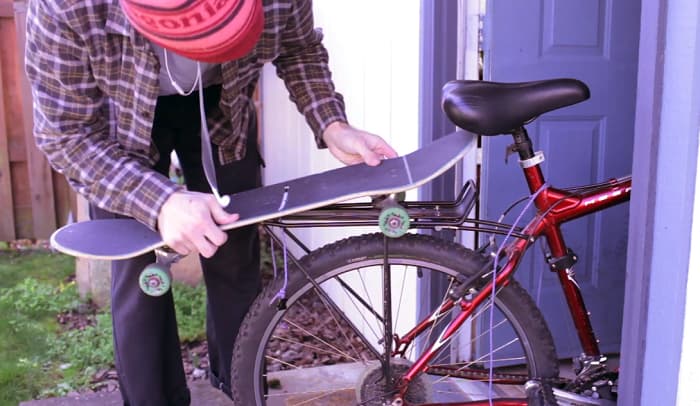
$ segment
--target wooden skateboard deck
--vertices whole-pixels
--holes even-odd
[[[229,204],[225,209],[231,213],[239,213],[239,221],[222,226],[222,229],[232,229],[361,197],[396,193],[415,188],[440,175],[461,160],[476,138],[472,135],[462,131],[457,131],[405,156],[385,160],[378,166],[373,167],[363,164],[348,166],[231,195]],[[79,222],[67,225],[54,232],[50,240],[51,246],[61,252],[78,257],[111,260],[131,258],[151,251],[164,245],[159,233],[132,219],[105,219]]]

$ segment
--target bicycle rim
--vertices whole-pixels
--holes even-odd
[[[387,377],[380,361],[384,358],[384,299],[381,288],[384,262],[383,237],[376,235],[348,239],[323,248],[305,258],[303,264],[331,301],[326,303],[312,283],[297,271],[291,272],[287,292],[286,307],[280,310],[269,303],[281,287],[280,280],[273,284],[258,298],[242,327],[234,353],[232,370],[235,400],[241,404],[272,405],[318,405],[341,404],[383,405],[396,388]],[[426,370],[409,384],[405,400],[412,405],[471,401],[502,397],[525,397],[522,384],[532,377],[552,377],[557,375],[556,357],[551,337],[539,312],[524,291],[514,282],[499,291],[492,319],[490,303],[482,305],[441,348]],[[388,259],[392,282],[391,325],[395,334],[402,338],[419,320],[430,316],[458,282],[463,281],[483,266],[484,259],[460,246],[424,236],[411,235],[390,242]],[[390,374],[394,382],[402,377],[418,357],[429,348],[434,347],[445,327],[456,314],[455,310],[433,319],[423,333],[405,347],[403,354],[392,357]],[[489,386],[489,376],[495,377]]]

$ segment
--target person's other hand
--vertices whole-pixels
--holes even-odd
[[[238,214],[228,214],[219,204],[213,195],[195,192],[181,191],[171,195],[162,206],[158,218],[158,229],[166,245],[180,254],[185,255],[195,251],[208,258],[212,256],[216,251],[227,239],[227,234],[220,229],[218,225],[231,223],[238,219]]]
[[[379,165],[382,159],[398,157],[396,151],[384,140],[379,136],[356,129],[346,123],[340,122],[334,122],[326,128],[323,134],[323,139],[333,156],[340,161],[348,165],[363,162],[371,166]]]

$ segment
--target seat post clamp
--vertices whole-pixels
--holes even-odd
[[[545,160],[544,153],[541,151],[537,151],[532,158],[531,158],[524,160],[519,160],[520,166],[524,169],[532,167],[537,165],[541,163]]]

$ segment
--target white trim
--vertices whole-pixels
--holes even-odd
[[[696,388],[700,380],[700,345],[700,325],[697,321],[697,310],[700,310],[700,296],[696,292],[700,291],[700,158],[698,164],[696,173],[695,194],[691,234],[689,267],[686,296],[684,330],[680,364],[678,394],[676,404],[680,406],[693,405],[700,405],[700,391]],[[700,157],[700,147],[699,145],[698,157]],[[700,140],[700,130],[697,136]]]
[[[457,78],[468,80],[478,80],[480,72],[480,65],[479,61],[481,28],[485,7],[484,0],[459,0],[459,12],[458,31],[459,35],[458,42],[457,67]],[[481,163],[481,150],[475,147],[472,151],[468,152],[462,162],[461,173],[462,184],[469,180],[477,179],[477,165]],[[474,232],[460,232],[459,241],[468,248],[476,248],[474,242]],[[472,216],[477,215],[472,212]]]

